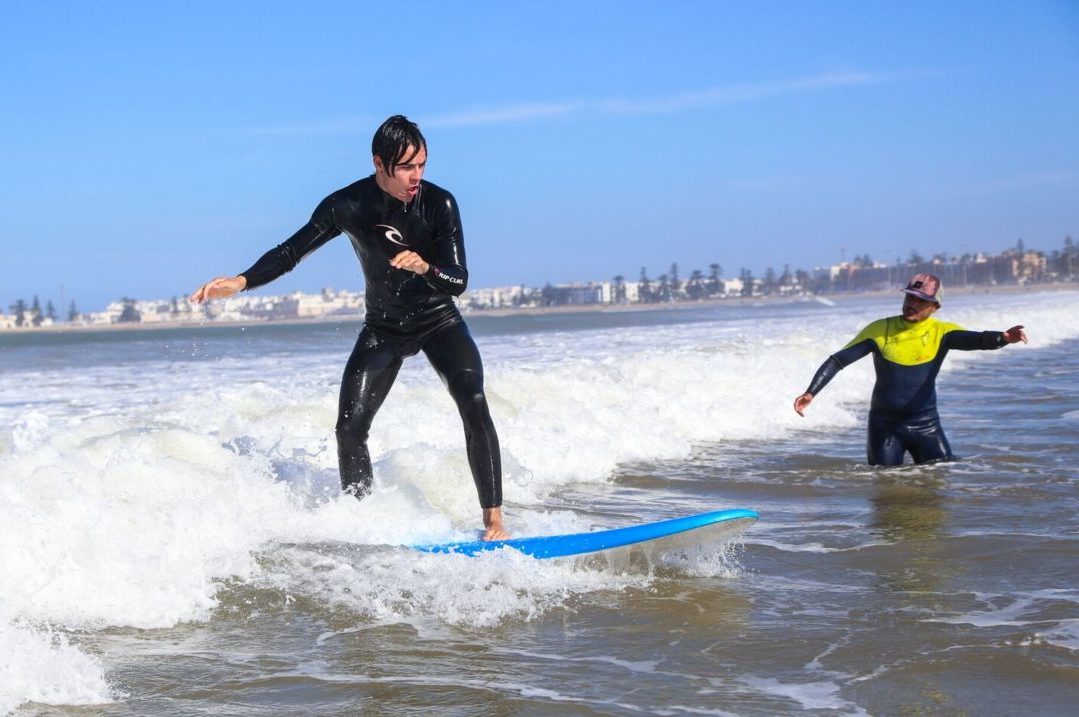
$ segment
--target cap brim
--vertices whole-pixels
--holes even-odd
[[[935,303],[939,305],[941,301],[936,297],[930,296],[920,291],[913,289],[903,289],[902,291],[907,294],[914,296],[923,300]]]

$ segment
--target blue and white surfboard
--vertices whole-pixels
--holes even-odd
[[[756,512],[743,508],[711,512],[634,526],[583,533],[521,538],[497,541],[472,541],[413,546],[417,550],[432,553],[450,553],[473,556],[486,551],[510,548],[535,558],[552,558],[574,556],[637,545],[647,546],[652,549],[663,549],[718,542],[752,525],[759,518]]]

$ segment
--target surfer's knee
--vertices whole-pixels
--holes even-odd
[[[919,436],[919,440],[914,443],[911,448],[911,455],[916,463],[944,462],[956,460],[943,430],[938,423]]]
[[[361,407],[351,412],[344,412],[339,415],[335,428],[335,433],[338,441],[354,441],[365,443],[369,434],[374,415],[372,411],[366,410]]]
[[[903,464],[905,449],[897,440],[890,439],[878,444],[869,444],[867,447],[867,463],[871,466],[890,467],[899,466]]]
[[[486,422],[489,418],[489,411],[483,385],[482,376],[473,371],[467,370],[457,372],[449,382],[449,388],[461,415],[467,422]]]

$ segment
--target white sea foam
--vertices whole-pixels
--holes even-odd
[[[509,549],[492,551],[475,558],[458,555],[416,553],[399,549],[378,549],[359,552],[290,548],[276,551],[271,563],[258,580],[259,585],[310,597],[377,622],[397,622],[415,616],[435,616],[449,624],[475,629],[493,626],[506,619],[530,620],[564,603],[568,595],[645,586],[649,577],[643,573],[615,575],[594,569],[576,569],[562,561],[538,561]]]
[[[986,607],[951,616],[926,617],[923,621],[950,624],[962,624],[982,628],[1006,626],[1013,627],[1057,625],[1047,631],[1067,642],[1074,634],[1075,626],[1079,621],[1073,620],[1060,621],[1054,617],[1047,618],[1045,611],[1048,607],[1062,604],[1067,606],[1069,610],[1073,609],[1079,597],[1079,590],[1068,588],[1057,588],[1032,591],[1015,592],[1007,595],[985,594],[975,595]]]
[[[216,605],[223,580],[230,578],[307,592],[378,620],[424,615],[473,627],[544,612],[583,592],[622,589],[645,578],[497,556],[469,562],[467,573],[449,557],[422,556],[383,548],[364,556],[316,557],[310,550],[274,546],[319,544],[398,545],[472,536],[479,517],[458,419],[449,397],[422,358],[408,362],[374,426],[370,444],[378,478],[374,495],[362,502],[338,497],[333,433],[342,356],[339,347],[232,357],[215,361],[158,360],[3,372],[0,382],[0,550],[0,665],[28,651],[81,678],[57,699],[87,703],[108,699],[99,661],[63,639],[63,630],[109,626],[162,627],[205,618]],[[876,314],[829,313],[593,332],[531,334],[481,339],[491,405],[502,443],[508,516],[514,532],[540,534],[589,529],[589,521],[568,511],[550,511],[544,501],[572,481],[602,485],[621,462],[683,457],[699,442],[782,439],[797,431],[825,431],[859,422],[872,372],[866,361],[849,368],[801,420],[789,407],[818,364]],[[1079,295],[1063,293],[957,304],[951,317],[976,328],[1025,323],[1036,348],[1079,335],[1073,320]],[[8,703],[48,696],[51,675],[30,671],[5,684]],[[722,564],[685,569],[724,574]],[[353,591],[359,571],[367,588]]]
[[[1079,619],[1065,620],[1049,628],[1042,630],[1040,636],[1048,643],[1065,648],[1074,652],[1079,652]]]
[[[830,547],[817,542],[802,541],[795,543],[786,542],[760,537],[747,537],[745,540],[746,544],[768,546],[784,552],[799,553],[818,553],[823,554],[836,553],[855,552],[865,549],[888,545],[885,541],[874,540],[866,541],[854,545],[839,547]]]
[[[112,701],[103,666],[98,658],[81,651],[62,633],[54,632],[47,627],[35,629],[19,621],[11,622],[10,615],[0,600],[0,715],[7,715],[26,701],[52,705],[73,704],[102,704]]]
[[[808,682],[785,682],[772,678],[764,678],[751,676],[742,678],[747,684],[765,694],[784,698],[796,702],[801,709],[818,710],[835,710],[842,714],[855,715],[869,715],[864,709],[853,703],[843,699],[839,695],[842,685],[831,679]]]

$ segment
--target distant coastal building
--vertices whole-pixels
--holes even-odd
[[[978,253],[949,258],[941,255],[926,260],[916,256],[906,262],[890,265],[873,262],[846,262],[815,270],[816,290],[837,291],[862,291],[886,289],[901,284],[910,274],[926,272],[938,275],[946,286],[997,285],[1036,283],[1046,281],[1050,276],[1047,257],[1042,252],[1010,250],[994,256]]]
[[[474,310],[516,308],[530,305],[529,290],[521,284],[517,286],[477,289],[468,289],[460,298],[461,309]]]
[[[566,284],[552,285],[548,284],[541,289],[541,306],[573,306],[612,303],[610,299],[610,285],[606,283],[591,283],[585,284]]]
[[[724,280],[725,287],[724,296],[730,298],[742,296],[745,285],[744,281],[739,278],[733,278],[731,279]]]
[[[364,296],[353,292],[324,289],[319,295],[310,295],[296,292],[283,296],[241,295],[200,305],[193,304],[184,299],[136,301],[132,299],[124,299],[109,303],[104,311],[84,314],[70,324],[96,326],[131,323],[146,324],[184,324],[214,322],[253,322],[289,319],[306,319],[336,316],[349,317],[362,317],[364,312]]]
[[[334,316],[362,316],[365,309],[365,300],[363,296],[352,292],[325,289],[318,295],[307,295],[296,291],[280,299],[272,305],[265,317],[270,319],[291,318],[308,318]],[[248,315],[255,315],[250,310]]]

